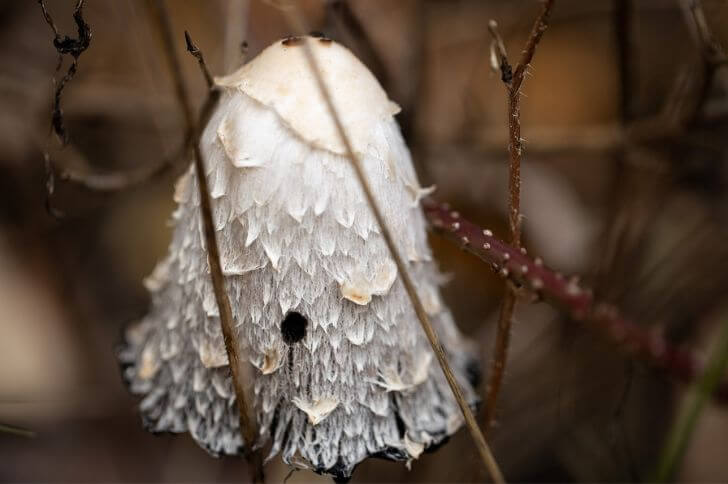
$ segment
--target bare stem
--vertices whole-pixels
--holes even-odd
[[[508,100],[509,154],[509,213],[510,243],[516,247],[521,246],[521,223],[520,206],[521,178],[520,173],[523,148],[520,119],[520,90],[526,70],[533,58],[537,46],[548,25],[548,21],[554,5],[554,0],[546,0],[543,5],[541,12],[535,21],[520,60],[514,71],[511,70],[504,44],[498,32],[496,23],[491,21],[488,26],[500,59],[499,67],[502,73],[501,78],[506,87]],[[501,306],[497,328],[493,360],[486,392],[485,421],[485,430],[489,429],[494,419],[498,397],[502,384],[507,360],[513,316],[516,300],[515,288],[509,284],[506,288],[506,292]]]
[[[176,52],[169,17],[164,0],[155,0],[151,8],[162,34],[166,54],[175,82],[176,93],[179,103],[183,110],[194,154],[194,163],[201,204],[200,214],[202,219],[213,288],[220,315],[220,322],[232,377],[239,414],[239,422],[245,450],[245,456],[248,462],[253,482],[264,482],[262,457],[259,451],[255,450],[257,430],[257,426],[247,398],[243,381],[243,371],[241,355],[235,336],[235,327],[230,302],[226,291],[212,215],[212,211],[203,158],[199,145],[202,126],[207,122],[219,98],[219,91],[211,89],[198,122],[192,117],[192,106]],[[204,63],[201,52],[197,48],[194,54],[203,67]],[[194,46],[187,34],[188,46]]]
[[[510,343],[512,321],[516,300],[517,299],[515,289],[512,285],[506,283],[506,289],[501,303],[498,321],[496,329],[496,338],[490,371],[488,375],[488,382],[486,386],[486,395],[484,411],[484,426],[486,433],[494,423],[496,415],[497,401],[503,381]]]
[[[331,117],[335,124],[341,140],[358,179],[390,253],[395,263],[404,286],[420,323],[437,358],[441,368],[464,417],[466,425],[472,436],[485,466],[494,482],[499,483],[505,482],[501,471],[480,429],[450,366],[440,341],[432,326],[402,257],[397,250],[394,239],[381,211],[358,158],[354,152],[351,143],[334,104],[327,86],[318,67],[317,61],[309,44],[309,39],[305,36],[304,49],[307,60],[314,75],[320,91],[327,105]],[[281,9],[291,28],[300,35],[304,35],[308,30],[296,2],[290,2]]]
[[[535,300],[542,299],[570,315],[572,319],[585,323],[587,327],[599,333],[607,340],[618,346],[628,356],[640,359],[656,368],[662,369],[679,381],[692,382],[704,371],[704,362],[688,350],[673,346],[660,331],[653,331],[640,326],[621,315],[616,307],[608,303],[595,301],[592,290],[581,287],[577,276],[568,278],[548,267],[539,258],[531,259],[523,248],[515,248],[494,237],[492,233],[477,226],[449,207],[430,199],[424,199],[423,204],[429,223],[445,238],[458,244],[487,263],[499,274],[532,295]],[[719,403],[728,404],[728,380],[725,376],[712,394]]]

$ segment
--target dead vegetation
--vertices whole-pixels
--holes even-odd
[[[310,27],[349,42],[403,106],[403,122],[422,177],[439,185],[437,200],[449,200],[449,207],[429,199],[423,206],[435,230],[457,244],[447,246],[433,238],[442,266],[453,273],[449,302],[462,326],[481,340],[485,362],[492,357],[481,428],[499,422],[487,435],[504,475],[513,480],[634,480],[648,477],[683,387],[664,383],[662,373],[688,383],[700,378],[715,329],[726,320],[723,295],[726,284],[725,184],[726,60],[723,50],[727,12],[719,2],[685,1],[669,8],[658,2],[558,2],[545,43],[532,58],[553,2],[515,7],[500,1],[486,7],[472,2],[355,2],[303,3]],[[185,163],[211,101],[204,101],[205,81],[191,59],[173,64],[171,89],[161,58],[176,59],[183,50],[181,28],[200,30],[208,60],[226,57],[216,37],[220,14],[200,5],[187,5],[156,18],[140,5],[96,4],[96,10],[79,0],[71,14],[79,38],[62,36],[61,5],[41,6],[58,56],[71,55],[70,67],[50,94],[53,131],[67,148],[48,147],[46,98],[34,103],[35,122],[25,123],[12,107],[2,120],[5,136],[22,131],[24,143],[7,143],[2,155],[7,202],[2,220],[7,254],[35,260],[51,298],[60,302],[59,312],[79,354],[73,385],[60,398],[69,400],[67,413],[46,412],[68,429],[76,428],[82,405],[108,383],[93,363],[106,353],[95,348],[144,305],[137,281],[165,244],[159,217],[141,226],[136,219],[147,210],[134,197],[156,205],[164,218],[169,181]],[[433,467],[457,468],[457,479],[483,478],[467,439],[461,438],[416,465],[411,475],[369,463],[359,479],[411,480],[453,478],[446,470],[430,475]],[[289,32],[273,7],[253,1],[240,3],[250,21],[239,42],[246,40],[252,51]],[[15,60],[17,69],[42,87],[45,77],[38,72],[48,42],[31,13],[16,5],[12,10],[17,39],[28,38],[39,56]],[[681,477],[721,479],[727,472],[717,456],[704,468],[689,451]],[[102,425],[133,421],[132,411],[116,399],[95,404]],[[102,20],[123,10],[131,28],[105,25]],[[65,221],[51,221],[38,205],[45,191],[53,215],[68,214]],[[24,444],[3,437],[3,446],[23,461]],[[107,199],[73,185],[109,192],[145,186]],[[13,467],[8,472],[18,480],[45,477]],[[506,52],[518,52],[524,36],[526,48],[514,70]],[[231,479],[241,476],[231,464],[203,463],[208,469],[227,468]],[[156,247],[119,236],[132,233],[139,241],[148,238],[156,230]],[[123,267],[143,250],[147,266]],[[726,379],[714,394],[716,401],[728,400]],[[118,66],[104,64],[104,56],[122,52]],[[183,130],[179,129],[172,93],[182,108]],[[5,96],[28,89],[9,80]],[[485,260],[484,265],[459,253],[459,246]],[[90,45],[92,27],[95,41],[78,70],[78,58]],[[21,414],[20,422],[36,429],[34,417]],[[123,442],[131,447],[146,437],[139,433]],[[461,467],[457,456],[466,452],[474,459]],[[488,66],[494,56],[499,73],[493,77]],[[195,24],[200,11],[215,19]],[[581,276],[564,276],[549,267],[560,268]],[[219,307],[225,307],[224,291],[217,291]],[[185,455],[196,451],[174,442]],[[531,79],[521,86],[532,60]],[[192,114],[202,106],[202,121]],[[499,31],[487,26],[497,18]],[[141,109],[123,109],[126,101]],[[517,325],[511,342],[511,320]],[[106,291],[98,283],[111,280]]]

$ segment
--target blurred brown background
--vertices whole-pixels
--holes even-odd
[[[143,314],[149,302],[141,282],[164,253],[170,236],[172,173],[124,193],[102,195],[59,181],[54,203],[66,216],[58,221],[45,212],[43,152],[47,148],[56,164],[92,172],[133,169],[170,156],[181,141],[182,123],[156,30],[143,0],[88,0],[83,14],[94,32],[91,46],[79,59],[78,75],[65,89],[63,107],[71,144],[62,150],[49,130],[56,56],[50,32],[35,1],[0,1],[0,363],[0,422],[33,430],[34,439],[0,432],[0,481],[65,482],[201,482],[246,480],[247,472],[241,459],[212,459],[186,436],[153,436],[143,431],[132,398],[122,385],[114,352],[123,324]],[[705,55],[683,2],[670,0],[601,1],[560,0],[523,87],[522,116],[526,147],[523,174],[524,235],[528,251],[567,273],[579,273],[600,297],[615,303],[642,325],[660,325],[671,339],[708,353],[718,321],[726,317],[727,253],[728,76],[718,68],[706,89]],[[506,238],[507,137],[505,89],[489,63],[488,19],[497,20],[514,65],[540,6],[532,0],[349,0],[345,9],[339,2],[303,1],[310,26],[349,46],[368,64],[403,111],[399,117],[423,184],[437,184],[436,196]],[[660,374],[624,358],[614,347],[544,304],[519,303],[497,428],[489,434],[496,457],[511,481],[634,481],[648,478],[685,390]],[[187,28],[204,53],[214,74],[228,73],[242,62],[240,43],[247,40],[249,57],[289,32],[276,9],[259,0],[168,1],[185,75],[199,105],[204,97],[204,83],[195,61],[185,53],[182,32]],[[487,370],[503,282],[475,258],[433,235],[431,240],[442,269],[452,277],[445,294],[461,328],[483,346],[483,370]],[[486,478],[465,430],[438,451],[421,457],[408,472],[402,464],[370,460],[357,469],[353,482],[477,481]],[[728,409],[711,405],[703,414],[676,479],[686,481],[727,481],[728,477]],[[705,15],[719,45],[728,45],[728,1],[704,0]],[[627,56],[619,56],[615,6],[633,3]],[[75,35],[72,0],[47,2],[61,32]],[[289,471],[277,460],[268,466],[269,482],[280,482]],[[329,481],[307,472],[297,472],[289,482]]]

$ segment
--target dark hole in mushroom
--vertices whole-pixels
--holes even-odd
[[[398,403],[393,393],[392,395],[391,402],[393,406],[396,426],[399,434],[400,439],[404,438],[406,431],[406,426],[403,420],[400,415]]]
[[[287,313],[281,324],[281,331],[282,337],[285,343],[292,345],[300,341],[305,337],[307,325],[308,323],[307,318],[300,313],[292,310],[291,312]]]

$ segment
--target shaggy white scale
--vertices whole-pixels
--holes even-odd
[[[270,444],[270,457],[280,453],[284,461],[347,479],[357,464],[370,455],[409,461],[455,432],[462,424],[461,414],[423,332],[324,103],[298,41],[277,42],[232,75],[215,80],[224,94],[201,138],[223,268],[234,315],[239,346],[252,365],[252,400],[260,432],[255,446]],[[175,233],[167,256],[145,282],[153,298],[149,315],[129,329],[120,356],[132,392],[143,397],[139,409],[150,431],[189,432],[198,443],[213,454],[238,454],[246,443],[242,441],[229,369],[207,262],[195,175],[192,168],[176,183]],[[440,278],[427,245],[425,221],[418,202],[427,191],[420,187],[394,115],[399,111],[370,72],[345,48],[324,38],[310,42],[346,129],[427,310],[469,401],[474,405],[476,397],[468,377],[474,367],[470,344],[460,335],[439,295]]]

